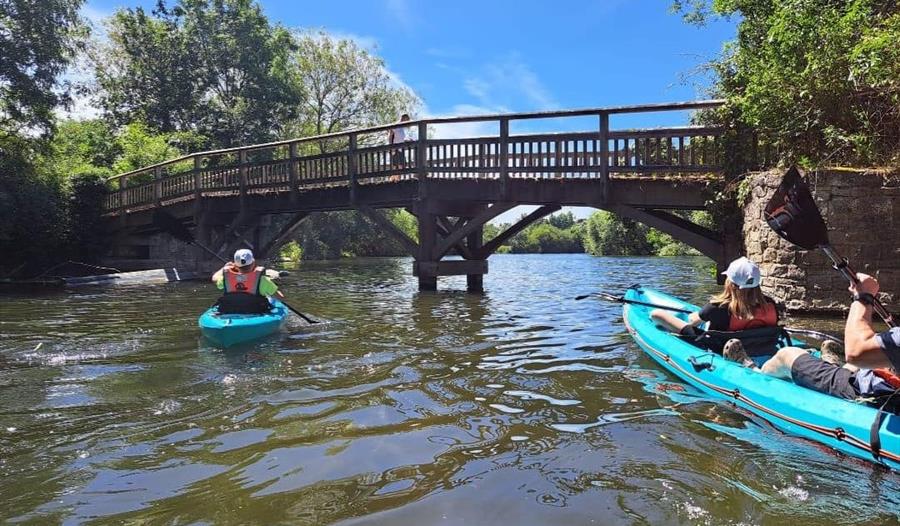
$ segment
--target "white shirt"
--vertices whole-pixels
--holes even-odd
[[[405,142],[410,139],[409,138],[408,128],[404,126],[405,127],[398,127],[391,130],[391,140],[390,144],[395,144]]]

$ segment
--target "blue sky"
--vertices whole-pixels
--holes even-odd
[[[704,97],[703,88],[710,80],[696,73],[701,64],[720,53],[723,43],[735,35],[735,21],[720,20],[700,29],[686,24],[669,10],[670,0],[554,0],[457,0],[451,1],[417,0],[321,1],[261,0],[268,18],[289,28],[316,29],[351,38],[380,55],[395,78],[415,91],[424,102],[422,116],[434,116],[642,104],[690,100]],[[610,126],[618,128],[684,124],[689,116],[683,113],[613,116]],[[83,11],[94,22],[120,8],[140,5],[151,9],[156,0],[89,0]],[[565,126],[575,129],[588,129],[584,121],[572,121]],[[464,134],[475,130],[457,127],[451,134]],[[532,123],[531,128],[542,128],[550,123]]]

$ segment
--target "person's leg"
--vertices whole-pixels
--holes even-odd
[[[853,381],[855,373],[847,368],[825,362],[809,354],[805,353],[794,360],[791,369],[791,378],[795,384],[838,397],[848,399],[855,399],[859,394],[856,389]]]
[[[653,309],[650,314],[651,318],[658,324],[671,331],[679,334],[688,324],[687,322],[679,318],[670,312],[660,309]]]
[[[803,349],[795,347],[785,347],[777,351],[775,355],[764,363],[760,369],[764,373],[779,378],[787,380],[792,380],[791,372],[795,361],[802,355],[808,355],[807,351]]]

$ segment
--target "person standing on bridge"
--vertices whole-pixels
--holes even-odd
[[[268,297],[278,294],[278,288],[271,278],[279,276],[277,272],[257,266],[252,252],[248,249],[240,249],[235,252],[233,261],[227,263],[212,276],[212,280],[224,293],[217,303],[220,314],[255,314],[268,312],[271,307]]]
[[[407,126],[399,126],[388,130],[388,145],[402,144],[411,140]],[[401,169],[405,167],[406,161],[405,154],[402,147],[392,150],[391,155],[391,169]],[[398,121],[399,124],[410,121],[410,116],[406,113],[402,113]],[[390,176],[389,181],[396,182],[400,180],[400,176],[396,174]]]

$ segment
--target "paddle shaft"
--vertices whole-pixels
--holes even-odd
[[[277,294],[281,300],[282,303],[292,312],[303,319],[307,322],[311,324],[315,324],[319,322],[310,318],[286,302],[284,300],[284,295],[278,290]]]
[[[848,260],[840,256],[829,244],[826,244],[819,247],[832,262],[834,268],[839,271],[848,282],[853,285],[857,285],[860,283],[855,271],[849,264]],[[873,300],[873,309],[889,327],[896,327],[897,323],[883,305],[877,297]]]

